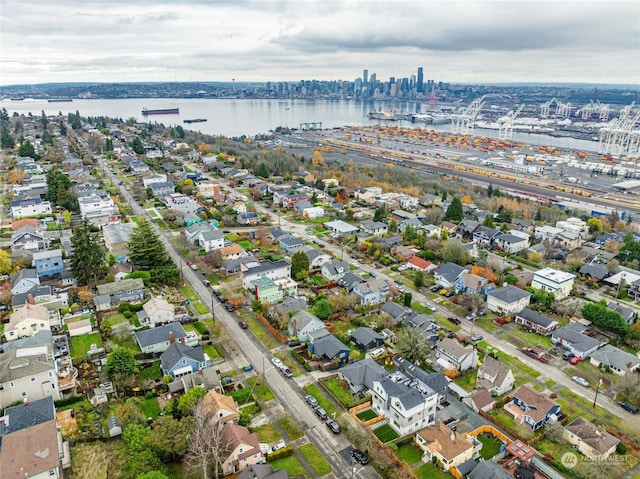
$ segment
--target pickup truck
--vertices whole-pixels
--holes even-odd
[[[543,363],[549,363],[550,360],[549,357],[542,353],[531,348],[525,347],[526,348],[522,348],[522,352],[528,356],[538,360],[539,361]]]

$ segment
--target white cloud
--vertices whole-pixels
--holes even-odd
[[[3,0],[0,21],[0,42],[2,46],[1,84],[71,81],[230,81],[294,81],[302,79],[355,79],[366,67],[381,78],[410,76],[422,65],[427,78],[456,82],[569,81],[577,82],[640,83],[640,3],[635,1],[412,1],[374,0],[336,1],[328,0],[270,1],[194,1],[180,2],[141,0],[97,2],[52,0],[46,1]]]

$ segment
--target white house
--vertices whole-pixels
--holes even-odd
[[[484,388],[491,392],[495,392],[498,396],[512,390],[515,380],[513,373],[506,365],[486,354],[481,366],[478,369],[476,384],[476,389]]]
[[[509,285],[492,291],[487,294],[487,308],[491,311],[505,315],[512,315],[521,311],[529,305],[531,294],[528,292],[511,285]]]
[[[548,239],[552,244],[558,234],[563,231],[562,229],[546,225],[541,226],[536,226],[534,233],[534,237],[543,241]]]
[[[529,247],[528,240],[520,236],[508,233],[497,235],[494,239],[494,245],[501,249],[502,251],[513,254],[517,253]]]
[[[223,247],[224,247],[224,242],[225,240],[223,232],[219,230],[208,230],[200,232],[197,237],[198,245],[202,248],[207,252],[214,251]]]
[[[144,188],[146,188],[155,183],[165,183],[168,181],[167,176],[166,174],[154,174],[143,178],[142,180]]]
[[[464,462],[472,459],[474,454],[474,444],[472,440],[458,433],[453,431],[443,423],[441,422],[436,425],[431,426],[418,432],[415,437],[415,443],[419,447],[423,454],[423,461],[430,462],[437,459],[444,469],[448,471],[453,467],[457,467]]]
[[[32,336],[42,330],[50,330],[49,312],[46,307],[34,304],[28,304],[14,311],[10,316],[9,323],[5,326],[5,330],[4,334],[7,341],[12,341],[20,338]]]
[[[570,295],[574,282],[576,276],[573,274],[547,267],[535,272],[531,285],[534,288],[539,289],[543,289],[547,291],[552,292],[557,300],[562,299]]]
[[[291,277],[291,265],[287,262],[283,260],[274,262],[268,261],[243,264],[241,267],[242,279],[242,284],[244,289],[249,289],[253,281],[260,278],[265,277],[275,281],[279,279]]]
[[[86,196],[78,198],[79,207],[82,218],[89,216],[96,213],[109,212],[113,211],[115,207],[115,204],[110,196],[106,194],[96,194],[94,195]]]
[[[589,232],[589,228],[586,222],[579,218],[572,217],[565,220],[556,222],[556,228],[557,228],[577,234],[584,239],[586,238]]]
[[[448,370],[453,369],[460,372],[475,368],[478,362],[478,357],[477,350],[472,346],[465,347],[454,338],[445,338],[437,343],[435,356],[437,359],[437,364],[444,370]]]
[[[14,219],[17,219],[23,217],[52,213],[51,203],[48,201],[43,201],[39,198],[35,199],[14,200],[10,202],[11,212]]]
[[[169,323],[175,320],[175,306],[164,299],[159,297],[155,297],[143,305],[144,318],[141,318],[141,325],[149,325],[153,327],[159,324],[164,324]]]

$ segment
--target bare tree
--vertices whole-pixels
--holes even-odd
[[[555,443],[559,443],[562,439],[564,429],[561,424],[557,422],[553,423],[549,422],[546,426],[545,433],[546,438]]]
[[[186,457],[186,463],[188,468],[192,473],[197,474],[203,479],[209,479],[211,470],[213,467],[213,478],[217,478],[221,467],[229,451],[229,441],[224,432],[224,425],[221,421],[217,421],[209,414],[202,400],[193,408],[193,414],[195,426],[190,439],[189,451]]]

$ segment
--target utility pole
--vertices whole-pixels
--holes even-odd
[[[592,407],[593,408],[595,408],[599,390],[603,382],[602,378],[601,377],[598,381],[595,394],[594,401]]]

